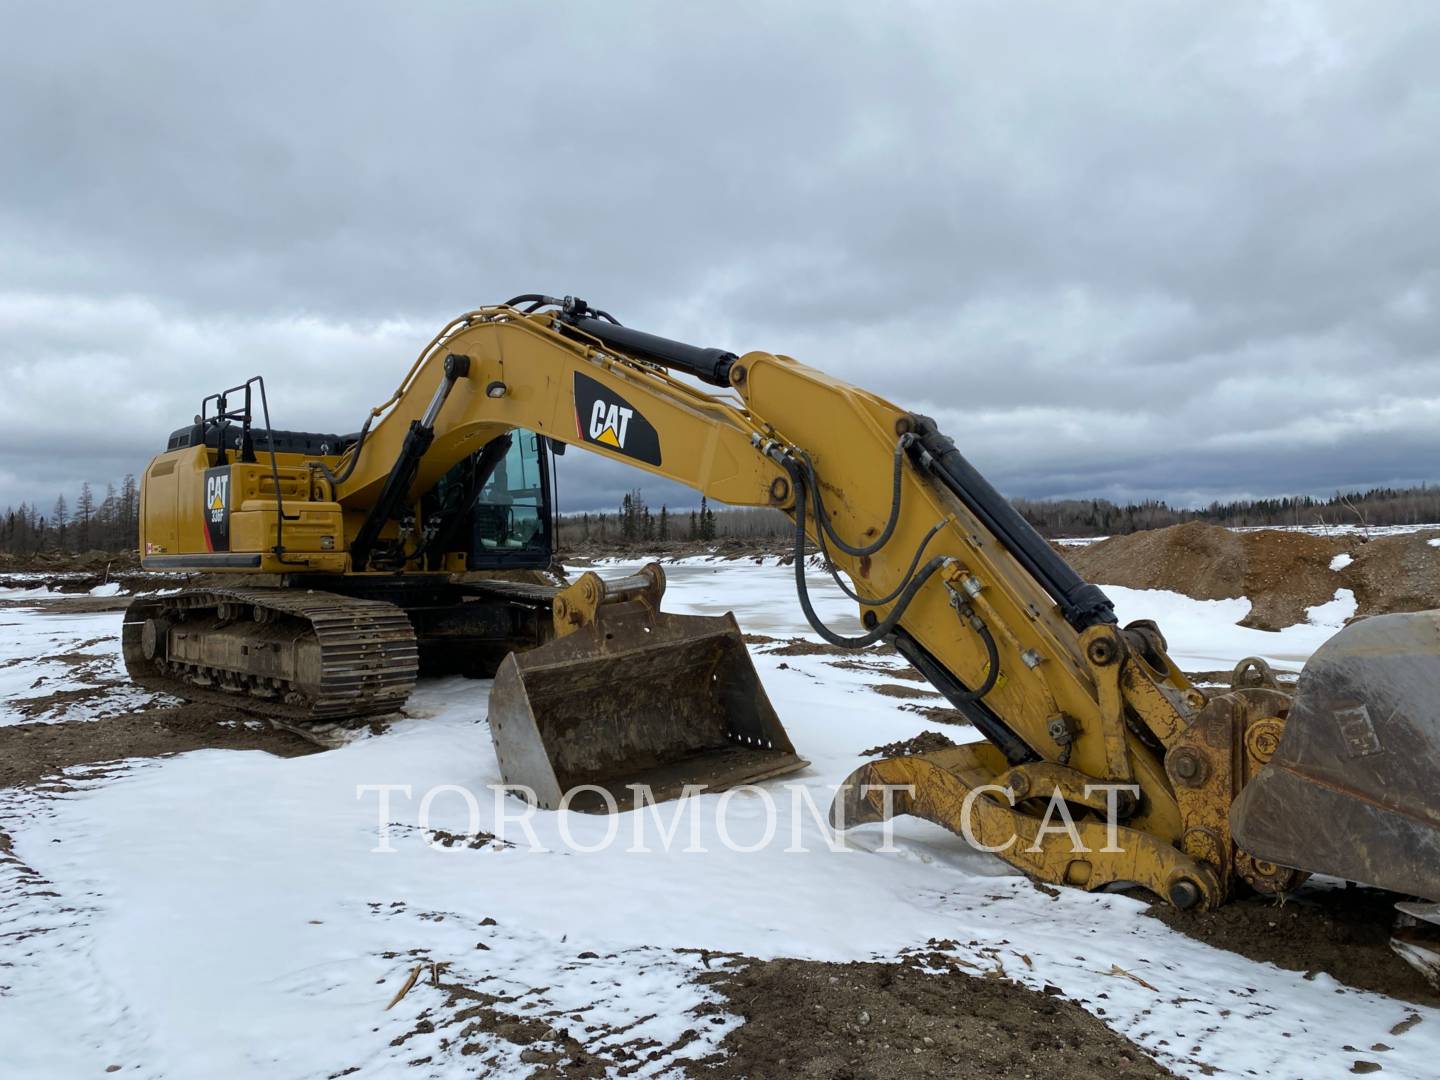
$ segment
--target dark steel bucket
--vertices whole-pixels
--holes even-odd
[[[676,797],[691,783],[711,792],[792,772],[809,764],[797,755],[760,682],[733,615],[715,617],[683,616],[650,610],[639,603],[606,608],[592,624],[538,648],[510,655],[501,663],[490,697],[489,722],[504,782],[529,788],[540,806],[555,810],[571,790],[586,784],[593,788],[571,794],[569,808],[604,813],[611,805],[597,788],[610,793],[622,812],[637,805],[633,785],[646,785],[654,802]]]
[[[1260,859],[1440,902],[1440,611],[1375,616],[1352,623],[1318,649],[1302,671],[1282,739],[1272,759],[1242,791],[1230,810],[1232,830],[1237,845]]]

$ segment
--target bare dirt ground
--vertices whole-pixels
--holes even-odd
[[[731,1078],[766,1077],[861,1080],[924,1077],[983,1076],[1000,1080],[1060,1076],[1070,1080],[1133,1080],[1174,1077],[1171,1073],[1083,1008],[1053,992],[1036,992],[1003,979],[972,975],[954,968],[935,973],[919,954],[897,963],[825,963],[793,960],[749,961],[708,978],[726,996],[728,1009],[746,1019],[724,1042],[727,1058],[709,1063],[703,1075]],[[936,952],[934,959],[942,966],[946,959]]]
[[[0,573],[11,571],[42,572],[105,572],[138,571],[140,567],[138,551],[110,552],[93,550],[84,552],[45,551],[36,553],[20,554],[0,551]]]
[[[813,1080],[895,1080],[914,1077],[984,1076],[998,1080],[1051,1077],[1073,1080],[1148,1080],[1175,1076],[1078,1004],[1064,999],[1057,988],[1037,992],[1003,978],[971,975],[939,952],[921,950],[897,962],[829,963],[782,958],[763,961],[736,955],[706,954],[705,963],[716,970],[701,976],[723,999],[696,1011],[696,1027],[733,1015],[745,1021],[722,1041],[722,1052],[689,1064],[685,1071],[694,1078],[809,1078]],[[477,1035],[497,1036],[523,1049],[520,1059],[535,1068],[534,1077],[579,1080],[634,1073],[646,1063],[695,1040],[695,1028],[684,1030],[672,1045],[663,1047],[643,1040],[607,1039],[603,1051],[586,1050],[577,1036],[595,1034],[505,1012],[495,996],[450,979],[418,954],[415,971],[446,993],[445,1005],[421,1017],[412,1032],[395,1040],[402,1047],[411,1035],[434,1032],[438,1019],[463,1054],[482,1051]]]
[[[316,752],[317,747],[297,735],[258,725],[251,725],[205,706],[188,704],[167,708],[143,710],[91,721],[0,726],[0,786],[37,784],[68,768],[134,757],[157,757],[205,748],[261,750],[287,757]]]

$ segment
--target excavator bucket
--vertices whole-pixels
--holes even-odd
[[[1440,610],[1416,613],[1374,616],[1350,624],[1318,649],[1302,670],[1282,738],[1269,763],[1245,786],[1230,810],[1234,842],[1258,859],[1440,902]]]
[[[689,784],[713,791],[793,772],[809,764],[797,755],[758,678],[733,614],[711,617],[675,615],[658,610],[665,579],[653,563],[637,577],[608,583],[589,573],[555,599],[556,639],[532,650],[510,654],[501,664],[490,696],[489,725],[505,783],[528,788],[544,809],[569,808],[592,812],[634,808],[641,784],[655,802],[679,796]]]

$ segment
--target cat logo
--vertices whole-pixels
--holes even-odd
[[[229,475],[225,474],[207,476],[206,480],[207,496],[207,504],[210,522],[217,524],[221,522],[227,509],[227,502]]]
[[[619,449],[624,449],[629,422],[635,413],[632,409],[614,404],[606,405],[605,401],[597,399],[592,406],[589,434],[594,441]]]
[[[203,483],[207,493],[210,506],[210,520],[218,522],[225,512],[225,491],[230,485],[230,477],[211,477]]]
[[[632,404],[596,380],[577,372],[574,377],[574,391],[576,434],[583,441],[610,449],[633,459],[655,466],[662,462],[657,430]]]
[[[230,547],[229,527],[230,507],[230,487],[231,471],[229,465],[206,469],[205,476],[203,525],[208,551],[228,551]]]

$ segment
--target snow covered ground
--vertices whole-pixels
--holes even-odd
[[[120,635],[122,611],[66,613],[42,603],[52,597],[42,588],[31,590],[0,590],[0,600],[37,600],[37,608],[0,607],[0,725],[99,718],[141,707],[157,696],[129,685],[121,658]]]
[[[0,1078],[95,1077],[114,1064],[120,1077],[524,1076],[520,1048],[482,1030],[468,1034],[427,970],[398,1005],[385,1007],[417,964],[443,964],[443,977],[495,997],[494,1009],[543,1020],[597,1049],[624,1043],[653,1056],[633,1076],[663,1075],[713,1050],[737,1019],[693,1014],[713,993],[692,980],[712,959],[698,950],[833,960],[890,957],[933,938],[955,940],[954,955],[1037,988],[1054,984],[1185,1077],[1341,1077],[1358,1056],[1382,1060],[1385,1077],[1433,1078],[1440,1053],[1440,1013],[1251,961],[1174,933],[1127,897],[1063,890],[1054,898],[937,827],[902,818],[890,846],[878,826],[849,833],[844,850],[832,850],[817,817],[864,748],[914,735],[926,721],[871,688],[881,675],[833,667],[831,656],[774,656],[764,644],[752,649],[763,682],[809,770],[750,792],[693,799],[668,851],[658,826],[670,824],[675,805],[610,817],[534,812],[489,790],[500,778],[484,719],[488,683],[453,679],[425,682],[388,733],[308,758],[213,750],[77,771],[59,791],[0,790],[0,828],[13,838],[13,853],[0,852]],[[1309,623],[1275,634],[1238,627],[1246,601],[1195,601],[1173,594],[1111,589],[1123,619],[1157,618],[1183,667],[1220,669],[1253,652],[1293,669],[1334,629]],[[810,636],[792,596],[791,570],[770,564],[693,560],[667,565],[669,610],[709,614],[734,607],[745,631],[777,637]],[[120,617],[0,611],[2,657],[33,659],[0,669],[5,707],[40,675],[57,685],[66,675],[48,656],[74,647],[113,656],[98,640]],[[816,607],[839,628],[857,630],[852,607],[815,572]],[[495,842],[434,846],[434,832],[495,834]],[[1326,604],[1312,619],[1332,624],[1344,613]],[[1395,1035],[1391,1029],[1414,1014],[1422,1021]]]

